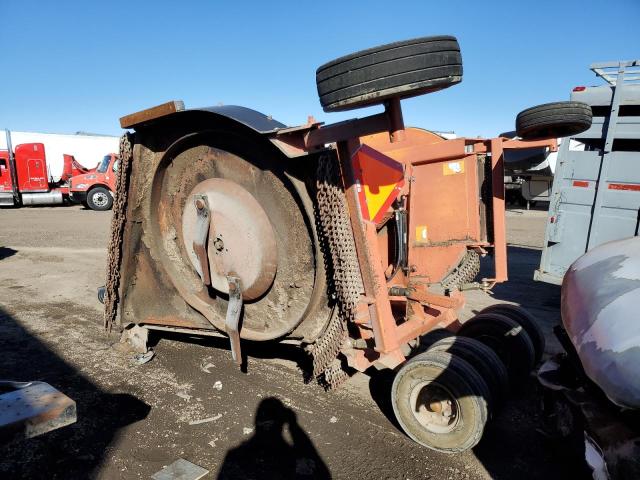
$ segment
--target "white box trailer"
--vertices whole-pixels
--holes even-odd
[[[31,132],[10,131],[11,141],[14,148],[18,145],[28,143],[44,143],[49,174],[49,180],[53,182],[59,181],[63,171],[63,154],[73,155],[79,163],[88,168],[93,168],[101,161],[106,154],[113,153],[118,153],[120,137],[94,134],[62,134]],[[5,135],[0,135],[0,150],[7,150]]]

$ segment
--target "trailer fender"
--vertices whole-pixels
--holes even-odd
[[[269,134],[287,126],[271,117],[246,107],[231,105],[216,106],[191,109],[185,109],[183,101],[173,101],[158,106],[130,114],[119,119],[121,127],[127,129],[132,128],[137,130],[169,121],[188,122],[204,118],[219,119],[224,118],[249,128],[260,134]]]

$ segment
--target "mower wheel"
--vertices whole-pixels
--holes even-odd
[[[415,441],[434,450],[450,453],[465,451],[476,445],[480,440],[488,417],[487,402],[489,390],[482,376],[466,361],[449,353],[437,351],[427,351],[413,358],[401,367],[394,379],[391,394],[392,405],[397,419],[404,432]]]
[[[323,65],[317,69],[316,76],[317,89],[322,107],[326,112],[346,110],[381,103],[385,100],[393,97],[402,98],[410,97],[440,90],[461,82],[463,70],[459,44],[454,36],[433,36],[392,43],[357,52],[337,59]]]
[[[458,332],[459,335],[474,338],[493,349],[507,369],[511,385],[519,387],[528,377],[535,364],[535,351],[531,340],[525,329],[515,321],[505,316],[493,312],[479,314],[464,324]]]
[[[545,350],[545,337],[535,318],[526,310],[520,306],[509,304],[495,304],[484,309],[479,313],[494,313],[502,315],[509,318],[519,324],[526,332],[532,342],[535,352],[535,360],[536,364],[540,362]]]
[[[566,137],[578,134],[590,128],[592,121],[592,111],[590,106],[582,102],[567,101],[544,104],[527,109],[518,114],[516,120],[516,132],[522,139],[531,140]]]
[[[87,199],[87,203],[89,207],[93,210],[101,211],[105,211],[111,209],[113,202],[113,198],[109,190],[103,187],[98,186],[92,189],[88,192]]]
[[[489,389],[490,395],[488,402],[491,411],[503,403],[509,391],[509,379],[506,367],[497,355],[491,348],[479,341],[473,338],[458,336],[451,336],[440,340],[433,344],[428,351],[444,351],[463,359],[475,368],[485,381]]]

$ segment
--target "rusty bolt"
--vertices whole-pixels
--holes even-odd
[[[224,248],[224,244],[221,238],[220,239],[219,237],[215,239],[213,243],[214,248],[218,251],[222,251]]]
[[[414,273],[417,272],[417,266],[415,265],[411,265],[410,268],[410,272]]]
[[[205,205],[202,199],[197,199],[195,203],[196,207],[198,210],[202,210],[203,209]]]

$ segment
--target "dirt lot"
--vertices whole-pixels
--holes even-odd
[[[94,291],[103,283],[110,214],[70,207],[0,210],[0,349],[0,378],[47,381],[77,401],[79,419],[76,424],[35,439],[11,445],[0,455],[0,478],[81,478],[121,479],[146,478],[181,456],[212,471],[206,478],[240,478],[240,468],[258,478],[387,478],[391,479],[560,478],[570,475],[570,466],[561,461],[538,432],[537,388],[533,378],[489,424],[482,442],[471,452],[454,456],[435,453],[412,442],[395,425],[388,400],[389,376],[384,374],[358,375],[338,392],[326,393],[318,386],[304,384],[299,365],[302,359],[296,348],[284,349],[285,359],[277,359],[269,346],[248,346],[248,373],[240,373],[232,361],[225,340],[164,336],[154,338],[156,356],[149,364],[133,366],[131,355],[116,348],[118,337],[106,335],[101,328],[102,316]],[[466,318],[489,303],[508,301],[523,304],[537,314],[547,333],[558,318],[559,288],[531,281],[542,246],[545,211],[508,211],[511,283],[496,288],[493,296],[473,291],[464,314]],[[264,427],[275,424],[287,425],[283,433]],[[548,349],[554,351],[558,345],[549,341]]]

